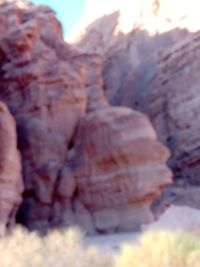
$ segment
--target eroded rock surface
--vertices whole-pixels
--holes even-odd
[[[103,11],[106,16],[98,12],[96,21],[90,24],[82,33],[75,44],[84,51],[95,51],[104,56],[103,76],[104,80],[104,90],[111,104],[131,107],[148,114],[158,134],[158,139],[168,146],[173,153],[169,163],[174,172],[175,179],[182,179],[187,184],[200,186],[199,171],[200,154],[199,121],[200,91],[199,86],[200,82],[198,70],[200,61],[199,34],[200,25],[197,10],[200,3],[196,0],[190,2],[186,0],[182,1],[161,0],[139,1],[135,0],[129,2],[119,1],[118,6],[113,4],[113,9],[107,8],[105,2],[100,3],[99,12]],[[88,0],[88,5],[92,4]],[[89,5],[87,9],[89,15]],[[109,15],[111,11],[115,12]]]
[[[21,164],[20,157],[17,146],[16,124],[13,117],[8,110],[5,104],[0,101],[0,228],[0,235],[3,234],[2,232],[5,227],[14,223],[15,219],[16,213],[21,203],[22,199],[21,195],[23,190],[23,186],[21,172]]]
[[[101,61],[99,57],[86,56],[88,54],[79,54],[63,41],[61,32],[62,32],[60,24],[55,17],[54,13],[50,8],[21,2],[14,2],[5,4],[1,6],[0,11],[2,21],[0,35],[1,66],[0,99],[8,105],[17,122],[18,139],[18,143],[22,158],[24,183],[25,183],[24,201],[18,216],[19,221],[29,225],[30,228],[40,226],[46,227],[52,216],[51,212],[53,204],[54,192],[57,180],[62,171],[64,165],[68,158],[68,151],[73,141],[74,132],[81,117],[84,116],[87,103],[87,98],[86,87],[91,87],[94,82],[96,86],[101,85],[101,80],[99,76]],[[92,76],[91,74],[90,68],[92,68]]]
[[[80,200],[86,212],[79,215],[79,222],[82,226],[89,225],[93,222],[94,230],[100,232],[110,232],[119,231],[138,230],[143,223],[148,223],[154,220],[154,216],[150,208],[153,200],[160,196],[163,187],[171,183],[171,173],[169,169],[166,165],[166,162],[169,157],[169,151],[162,145],[157,140],[156,134],[151,124],[145,115],[127,108],[109,106],[105,101],[100,104],[90,105],[87,113],[81,120],[78,128],[70,161],[67,166],[66,171],[60,182],[58,193],[61,196],[64,192],[63,188],[67,181],[72,181],[73,174],[77,183],[77,189],[76,193]],[[95,103],[93,96],[89,102]],[[62,212],[60,219],[62,221]]]
[[[36,6],[26,2],[16,1],[11,3],[5,3],[0,6],[0,99],[7,104],[17,123],[18,146],[22,157],[22,171],[25,188],[23,195],[23,202],[17,216],[17,221],[24,224],[30,229],[37,229],[44,230],[49,227],[66,226],[74,224],[79,224],[89,233],[129,230],[139,228],[140,224],[153,220],[153,215],[149,207],[154,199],[159,196],[163,187],[171,182],[171,173],[165,165],[170,153],[158,141],[154,130],[147,117],[131,109],[110,107],[104,95],[102,73],[103,59],[101,55],[94,53],[80,52],[64,42],[60,25],[51,9],[44,6]]]
[[[173,154],[170,164],[176,174],[176,178],[184,180],[186,184],[195,185],[199,186],[200,184],[199,174],[200,170],[200,140],[199,136],[200,126],[199,124],[200,116],[198,111],[200,106],[200,91],[199,87],[200,81],[198,73],[200,52],[199,46],[200,42],[200,35],[197,33],[172,49],[158,62],[155,73],[146,87],[146,95],[141,100],[141,107],[145,112],[149,114],[157,130],[160,140],[169,146]]]

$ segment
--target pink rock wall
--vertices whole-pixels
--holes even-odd
[[[20,155],[17,149],[17,145],[16,126],[15,120],[9,112],[6,106],[0,101],[0,223],[2,228],[1,231],[7,226],[11,226],[15,221],[16,214],[22,199],[21,195],[23,190],[23,185],[21,171],[21,164]],[[0,235],[5,233],[0,233]]]
[[[0,100],[6,104],[16,120],[18,145],[22,160],[22,172],[24,183],[23,199],[16,221],[22,223],[30,229],[37,229],[44,231],[50,227],[67,226],[76,224],[80,225],[89,233],[117,231],[138,229],[142,223],[146,223],[154,219],[149,205],[160,195],[162,188],[171,182],[171,173],[165,164],[169,156],[168,150],[158,142],[154,129],[146,116],[127,108],[115,108],[109,106],[103,92],[103,78],[102,74],[103,60],[102,55],[82,53],[65,43],[62,37],[62,29],[51,8],[20,2],[2,4],[0,8],[0,16],[1,20],[0,29]],[[108,220],[109,213],[112,219]]]

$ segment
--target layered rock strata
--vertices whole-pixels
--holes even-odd
[[[55,17],[54,13],[49,7],[37,6],[24,2],[17,1],[13,3],[7,3],[1,6],[0,11],[2,21],[0,35],[1,66],[0,99],[6,103],[17,121],[18,145],[22,156],[23,174],[25,186],[24,199],[17,220],[32,228],[42,227],[46,228],[52,216],[51,212],[53,204],[54,192],[58,178],[68,157],[68,151],[73,142],[73,138],[75,130],[80,119],[84,115],[87,104],[87,98],[86,87],[90,87],[94,82],[97,87],[101,83],[99,66],[101,66],[101,61],[99,57],[95,57],[79,54],[63,41],[62,36],[62,30],[60,24]]]
[[[153,220],[153,215],[149,207],[153,201],[161,192],[162,188],[171,182],[171,173],[165,163],[169,156],[169,152],[158,141],[153,127],[146,116],[130,109],[109,107],[103,92],[102,67],[102,56],[96,54],[81,53],[65,43],[62,37],[62,29],[53,12],[50,8],[43,6],[36,6],[26,2],[16,1],[12,3],[5,3],[0,6],[0,100],[6,104],[16,120],[18,144],[22,159],[22,172],[25,189],[23,195],[23,201],[17,216],[17,221],[24,224],[30,229],[36,229],[45,230],[49,227],[66,226],[77,224],[81,225],[88,233],[105,232],[138,229],[141,224]],[[110,213],[111,220],[107,219]]]
[[[142,114],[127,108],[109,107],[99,110],[95,110],[87,114],[81,121],[77,134],[74,147],[75,151],[74,162],[74,169],[78,193],[81,201],[92,215],[95,227],[98,231],[103,232],[115,231],[138,230],[143,222],[147,223],[154,220],[154,216],[150,208],[152,202],[160,195],[162,188],[171,183],[171,173],[165,163],[169,157],[169,151],[157,141],[156,135],[148,119]]]
[[[175,179],[181,179],[187,184],[200,186],[199,173],[199,163],[200,159],[199,144],[200,140],[198,136],[199,128],[199,120],[198,109],[200,105],[199,96],[200,92],[199,87],[200,82],[198,73],[199,61],[199,33],[200,25],[197,11],[200,2],[193,0],[190,4],[187,0],[181,1],[161,0],[139,1],[135,0],[127,2],[120,1],[110,9],[111,5],[107,8],[100,2],[99,12],[105,12],[96,14],[96,20],[83,31],[81,23],[78,30],[82,33],[76,41],[76,46],[86,52],[96,51],[104,57],[103,75],[105,92],[111,104],[131,107],[148,114],[158,134],[158,139],[168,146],[172,152],[172,158],[169,165],[173,168]],[[92,3],[88,1],[87,15],[88,15]],[[86,26],[87,16],[83,20]],[[124,28],[127,22],[128,32]]]

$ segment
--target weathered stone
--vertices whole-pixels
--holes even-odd
[[[49,227],[65,227],[73,224],[79,224],[89,233],[117,231],[134,229],[139,228],[140,224],[153,220],[153,215],[149,207],[154,199],[159,196],[163,187],[171,182],[171,173],[165,164],[169,156],[169,152],[158,141],[153,127],[146,116],[130,109],[110,107],[102,89],[104,87],[102,71],[104,58],[95,51],[91,52],[81,52],[67,44],[62,37],[62,28],[51,9],[44,6],[36,6],[27,2],[16,1],[4,3],[0,7],[0,100],[6,103],[15,119],[17,126],[18,145],[22,158],[22,170],[25,187],[22,204],[17,216],[17,221],[23,223],[30,229],[39,229],[44,232]],[[107,39],[111,35],[107,32]],[[108,218],[109,212],[112,219]]]
[[[103,76],[105,92],[111,104],[131,107],[147,114],[150,118],[158,134],[159,140],[170,148],[172,155],[169,163],[173,170],[175,179],[180,179],[193,186],[200,185],[199,173],[200,169],[200,153],[199,122],[200,118],[198,110],[200,105],[199,96],[200,91],[198,70],[200,59],[199,40],[200,36],[199,32],[200,24],[198,10],[199,0],[186,1],[157,0],[131,1],[127,3],[123,1],[111,1],[109,6],[103,1],[99,2],[96,17],[93,15],[93,23],[90,19],[91,8],[93,7],[92,2],[88,0],[88,6],[76,32],[78,38],[71,39],[77,47],[85,52],[98,51],[104,58]]]
[[[142,223],[149,222],[154,219],[150,206],[154,199],[160,195],[161,189],[171,182],[171,173],[165,164],[169,156],[168,150],[157,141],[155,132],[152,127],[148,119],[142,114],[127,108],[108,107],[91,111],[81,120],[76,137],[74,145],[74,154],[72,160],[73,163],[71,167],[75,175],[78,188],[77,194],[84,206],[89,210],[93,217],[96,230],[101,232],[120,231],[138,229]]]
[[[18,208],[21,203],[22,199],[22,194],[23,188],[21,172],[21,165],[20,156],[17,147],[16,125],[14,119],[8,110],[5,104],[0,101],[0,224],[4,229],[6,225],[11,225],[15,222],[15,218]]]
[[[37,221],[47,226],[53,215],[54,191],[56,190],[57,180],[68,158],[68,152],[73,143],[74,133],[80,118],[84,116],[87,105],[87,95],[85,87],[94,85],[101,85],[101,76],[99,76],[101,63],[99,57],[83,55],[78,53],[63,41],[61,33],[62,32],[60,24],[55,17],[54,12],[48,7],[37,6],[27,3],[20,4],[17,2],[4,4],[0,9],[1,18],[4,22],[4,29],[0,33],[0,48],[2,57],[1,64],[0,99],[4,101],[9,107],[17,122],[18,142],[22,157],[23,169],[23,173],[25,185],[24,200],[18,216],[18,220],[26,224],[37,225]],[[90,73],[95,65],[93,77]],[[71,182],[65,185],[71,187]],[[67,188],[66,194],[71,189]]]
[[[149,114],[158,132],[159,139],[171,149],[173,156],[169,163],[173,169],[177,179],[183,179],[188,183],[192,185],[200,185],[199,173],[200,169],[199,163],[200,159],[200,154],[199,150],[200,144],[200,140],[199,136],[200,126],[198,122],[200,118],[198,111],[200,106],[199,95],[200,91],[199,86],[199,78],[198,71],[200,54],[199,45],[199,33],[181,43],[171,50],[163,57],[158,61],[156,70],[154,74],[146,87],[145,97],[142,98],[140,106],[142,110]]]

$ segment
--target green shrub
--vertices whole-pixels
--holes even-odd
[[[106,254],[104,250],[86,246],[83,240],[82,233],[77,229],[73,228],[66,231],[54,231],[49,233],[46,237],[42,238],[35,233],[29,233],[25,230],[18,228],[10,236],[0,239],[0,267],[200,267],[200,241],[198,238],[186,233],[157,232],[145,233],[135,245],[124,245],[121,252],[109,252]]]
[[[126,245],[123,248],[121,255],[116,257],[114,267],[200,267],[200,240],[191,235],[187,233],[175,232],[177,233],[167,232],[150,232],[144,234],[140,239],[138,244],[134,246]]]

